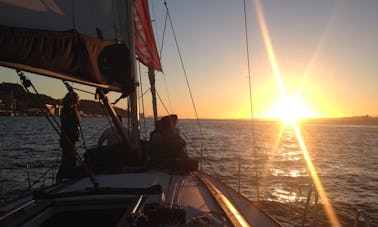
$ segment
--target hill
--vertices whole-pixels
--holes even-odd
[[[364,115],[360,116],[345,117],[339,118],[325,118],[311,119],[307,119],[301,120],[304,122],[320,123],[331,124],[375,124],[373,125],[378,124],[378,117],[374,117],[369,115]]]

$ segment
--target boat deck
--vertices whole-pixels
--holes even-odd
[[[0,226],[68,226],[94,226],[127,226],[131,224],[137,226],[156,226],[160,225],[169,226],[173,225],[190,226],[280,226],[276,221],[257,208],[250,202],[232,189],[208,175],[195,172],[183,175],[178,175],[158,170],[148,170],[144,172],[131,173],[103,174],[95,175],[99,187],[95,188],[88,177],[77,180],[73,180],[61,183],[47,190],[37,192],[21,201],[10,204],[1,209]]]

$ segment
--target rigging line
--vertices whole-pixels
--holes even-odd
[[[79,124],[79,129],[82,139],[85,152],[86,151],[88,151],[86,144],[86,140],[85,140],[81,125],[80,120],[78,124]]]
[[[170,112],[167,108],[162,99],[157,91],[156,90],[157,97],[158,97],[160,102],[165,110],[167,114],[170,114]]]
[[[161,59],[163,48],[164,48],[165,34],[167,26],[168,17],[168,13],[166,13],[165,16],[163,31],[160,47],[159,51],[159,55],[160,59]],[[164,72],[162,72],[164,84],[164,87],[167,95],[168,103],[171,111],[172,113],[172,106],[171,102],[168,88],[167,83],[166,76],[165,78]],[[154,32],[156,35],[157,38],[159,36],[155,30],[155,25],[154,28]],[[152,0],[152,4],[153,12],[155,12],[154,6]],[[155,22],[154,19],[153,22]],[[167,112],[169,112],[168,110]]]
[[[77,151],[77,150],[73,143],[68,139],[67,135],[64,130],[61,129],[61,138],[63,138],[65,142],[68,142],[68,145],[72,148],[71,151],[81,167],[85,170],[87,174],[95,189],[98,187],[98,183],[96,179],[95,174],[92,168],[88,164],[84,162]],[[62,80],[62,81],[66,88],[69,92],[73,92],[73,81],[71,85],[65,80]],[[87,152],[87,149],[84,137],[81,126],[80,121],[79,122],[79,128],[85,149]]]
[[[199,156],[200,154],[200,152],[194,145],[184,132],[179,128],[178,129],[180,133],[184,138],[187,142],[193,149]]]
[[[94,132],[88,139],[87,137],[87,141],[90,141],[96,137],[99,133],[104,131],[104,130],[109,126],[106,125],[102,126],[102,128],[96,132]],[[83,145],[80,145],[76,146],[76,149],[83,147],[81,146]]]
[[[165,18],[163,31],[161,43],[159,52],[160,60],[161,58],[164,45],[165,38],[165,34],[167,26],[168,16],[168,11],[166,11],[166,13]],[[171,102],[168,88],[167,83],[167,81],[164,72],[162,72],[163,76],[163,79],[165,88],[167,95],[168,103],[171,111],[172,113],[172,106]],[[166,2],[163,3],[166,5]]]
[[[165,34],[167,25],[168,17],[168,9],[166,12],[164,24],[162,38],[160,48],[159,55],[161,58],[162,54],[163,46],[164,46]],[[166,1],[164,1],[165,7],[166,5]]]
[[[166,77],[164,73],[161,74],[163,75],[162,78],[163,76],[164,86],[165,90],[167,95],[168,103],[171,111],[169,112],[174,112],[171,110],[173,110],[170,97],[169,90],[167,85],[167,81]]]
[[[171,27],[175,42],[177,50],[178,50],[179,57],[183,71],[185,77],[186,83],[187,86],[189,91],[193,107],[195,112],[197,123],[199,127],[201,138],[203,138],[203,135],[201,125],[199,120],[198,113],[194,100],[190,85],[186,71],[181,53],[176,36],[171,17],[169,13],[169,10],[165,0],[164,5],[165,3],[165,5],[168,17]],[[203,153],[202,155],[203,147],[203,141],[201,141],[201,159],[202,161]]]
[[[198,151],[198,150],[194,145],[189,139],[183,131],[179,128],[178,128],[181,133],[182,134],[184,138],[195,151],[197,153],[200,155],[201,155],[201,151]],[[160,96],[158,92],[156,90],[156,94],[159,99],[160,102],[163,107],[168,115],[170,114],[169,110],[168,110]]]
[[[96,93],[92,92],[86,90],[80,89],[76,87],[74,87],[72,86],[73,89],[78,91],[82,91],[81,92],[93,95],[96,95],[94,94]]]
[[[108,112],[105,108],[103,102],[102,104],[100,100],[98,100],[99,103],[102,109],[105,114],[106,118],[108,122],[111,127],[115,128],[114,125],[113,125]]]
[[[52,171],[53,171],[56,166],[51,166],[53,167],[48,167],[46,171],[38,178],[31,183],[31,187],[35,186],[38,182],[42,182],[41,181],[46,179],[45,176]]]
[[[151,21],[152,23],[156,21],[155,19],[156,17],[155,12],[156,12],[155,8],[154,1],[149,1],[149,5],[151,6],[152,10],[149,12],[152,12],[152,17],[153,19]],[[154,34],[157,39],[158,41],[159,39],[158,34],[157,34],[155,26],[153,26],[153,30]]]
[[[177,38],[175,34],[175,31],[173,25],[172,20],[169,13],[168,7],[165,1],[166,10],[167,8],[167,13],[171,27],[173,34],[174,38],[180,61],[183,71],[186,80],[186,84],[188,88],[190,95],[192,103],[195,113],[197,120],[198,118],[198,114],[197,109],[195,105],[194,99],[192,93],[190,85],[186,71],[182,56],[181,51],[179,47]]]
[[[184,132],[180,129],[179,129],[184,138],[195,151],[195,152],[199,154],[202,160],[201,149],[199,152],[198,150],[194,145],[189,139]],[[158,92],[156,90],[156,94],[160,102],[168,115],[170,114],[170,113],[165,105]]]
[[[138,98],[138,100],[143,98],[147,93],[148,92],[152,89],[150,88],[149,88],[143,92]]]
[[[37,90],[29,79],[25,76],[23,72],[19,70],[16,70],[16,72],[20,78],[20,79],[22,82],[22,84],[32,99],[39,107],[42,113],[46,118],[49,122],[50,124],[57,133],[59,136],[60,134],[58,128],[61,129],[58,122],[57,121],[52,115],[51,117],[51,112],[48,110],[46,106],[42,100],[40,95]],[[29,90],[28,87],[29,87],[31,86],[36,94],[36,99]],[[50,116],[47,114],[48,112],[50,115]]]
[[[43,102],[37,90],[31,82],[24,74],[21,70],[16,70],[17,73],[22,81],[22,83],[25,88],[30,95],[31,95],[31,93],[28,88],[29,87],[31,86],[37,95],[38,99],[40,103],[38,104],[43,106],[44,106],[45,110],[46,111],[42,111],[43,114],[57,133],[61,137],[66,139],[66,135],[63,130],[63,133],[60,133],[56,126],[57,125],[59,125],[57,122],[55,118],[51,116],[49,117],[47,113],[51,114],[51,113],[47,108],[46,106],[42,105],[44,103]],[[97,183],[94,175],[92,171],[82,160],[80,156],[76,151],[76,150],[72,150],[73,156],[77,159],[79,163],[87,173],[88,175],[95,187],[97,187]],[[69,146],[70,146],[74,149],[75,149],[74,145],[67,139],[69,142]],[[54,123],[50,120],[53,119],[56,125],[52,124]],[[32,97],[34,96],[31,96],[33,101],[37,101]],[[61,130],[62,132],[62,128],[59,126]]]
[[[259,181],[257,164],[257,160],[255,135],[254,116],[254,112],[252,96],[252,80],[251,75],[250,60],[249,45],[248,40],[249,42],[248,33],[246,4],[246,0],[243,1],[244,17],[245,38],[246,43],[247,65],[248,69],[249,89],[250,108],[251,114],[251,122],[252,140],[253,138],[252,142],[253,148],[252,146],[254,157],[255,167],[256,187],[257,199],[258,205],[260,200],[259,185]]]
[[[80,121],[78,122],[79,126],[79,131],[83,142],[82,143],[83,147],[84,145],[84,150],[87,151],[87,148],[85,139],[82,129]],[[74,88],[72,82],[72,85],[69,85],[67,81],[63,80],[62,81],[66,87],[69,91],[69,92],[73,92]],[[86,91],[79,89],[75,89],[77,90],[86,92]],[[76,146],[75,150],[77,148]]]

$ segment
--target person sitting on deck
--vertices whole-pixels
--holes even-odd
[[[154,130],[150,132],[150,139],[154,136],[160,133],[161,129],[161,125],[160,127],[161,123],[160,120],[156,120],[158,121],[155,121],[155,126]]]
[[[172,121],[168,115],[160,119],[160,131],[156,133],[151,137],[150,142],[150,152],[152,160],[157,159],[187,158],[186,149],[185,151],[186,145],[186,141],[174,132]]]

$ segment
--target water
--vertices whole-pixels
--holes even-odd
[[[188,152],[195,157],[203,157],[202,168],[215,175],[253,201],[257,200],[256,178],[259,185],[258,190],[262,208],[286,226],[301,226],[307,198],[311,190],[310,205],[304,225],[330,226],[322,205],[323,201],[319,199],[320,205],[316,206],[315,187],[307,164],[293,128],[272,122],[255,122],[252,127],[249,121],[213,120],[201,120],[201,131],[195,120],[180,120],[179,125],[188,142]],[[378,226],[378,125],[351,125],[307,123],[299,127],[309,155],[328,199],[336,213],[342,226],[353,226],[355,215],[358,209],[362,210],[359,226],[365,226],[367,222],[372,226]],[[39,117],[0,117],[0,134],[2,166],[2,199],[10,199],[17,193],[26,192],[29,187],[26,166],[27,164],[32,188],[50,184],[55,173],[51,168],[58,166],[60,155],[58,137],[46,119]],[[81,123],[87,147],[95,146],[99,134],[107,125],[107,120],[99,118],[83,118]],[[142,135],[151,130],[152,120],[141,123]],[[81,147],[80,152],[85,151]]]

